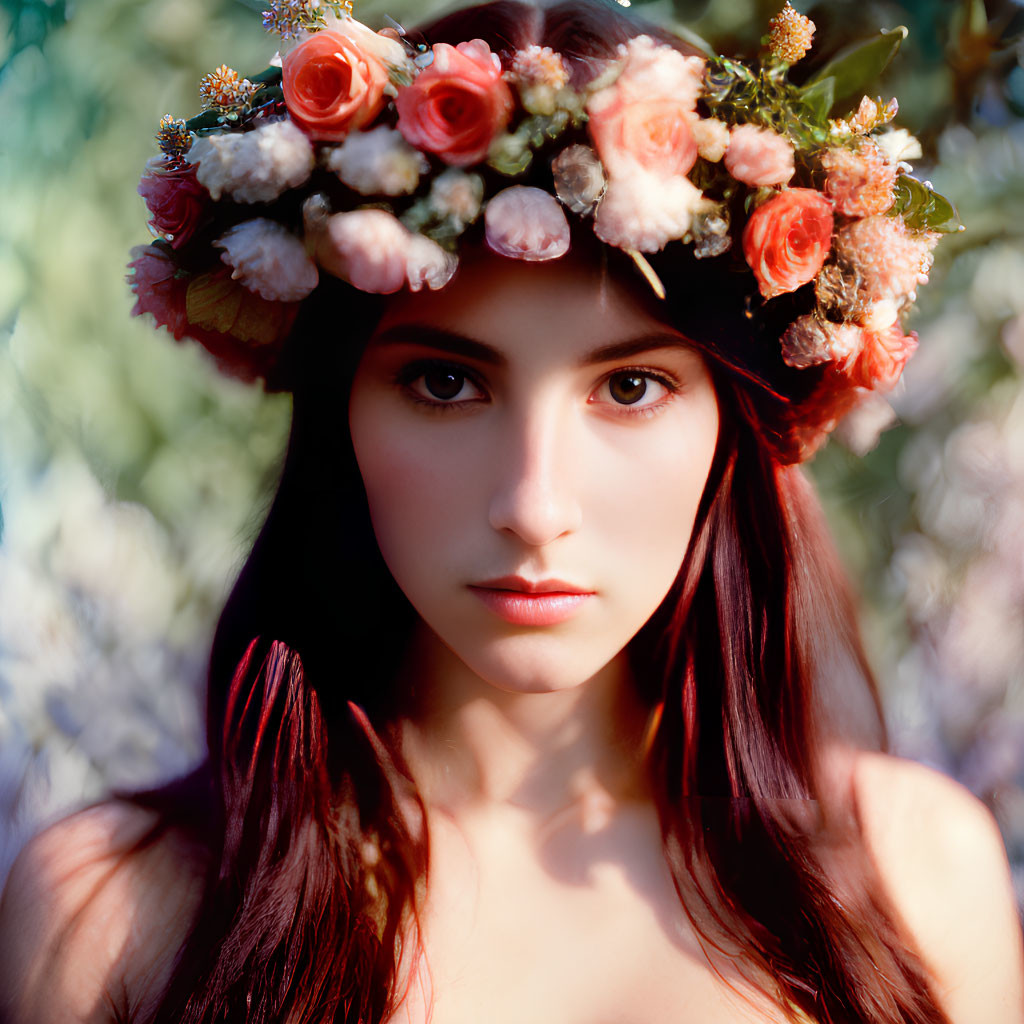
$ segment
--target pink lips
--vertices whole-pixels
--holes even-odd
[[[570,618],[593,593],[557,579],[551,579],[533,582],[517,576],[506,576],[468,587],[487,607],[506,621],[516,625],[533,626],[544,626],[557,624]]]

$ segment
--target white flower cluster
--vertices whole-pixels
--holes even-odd
[[[598,237],[607,244],[628,250],[633,249],[643,252],[658,252],[669,241],[683,237],[690,228],[693,216],[705,203],[701,191],[684,176],[668,178],[639,169],[628,177],[611,177],[596,213],[594,229]]]
[[[461,231],[466,225],[474,222],[480,213],[484,192],[483,180],[479,175],[468,173],[453,166],[440,174],[432,181],[429,197],[430,203],[440,216],[449,219],[457,231]]]
[[[233,269],[232,278],[238,280],[248,289],[271,301],[294,302],[304,299],[316,288],[319,278],[317,267],[307,253],[302,242],[280,223],[266,218],[257,218],[237,225],[216,240],[215,245],[223,249],[222,261]]]
[[[197,166],[197,178],[215,201],[225,194],[237,201],[247,203],[270,202],[287,190],[304,184],[314,168],[314,151],[308,138],[289,118],[264,125],[250,132],[229,132],[201,137],[194,142],[188,154],[188,161]]]
[[[335,172],[343,183],[363,195],[384,195],[393,196],[409,194],[416,189],[421,175],[429,171],[429,163],[423,153],[408,144],[398,131],[384,124],[371,130],[353,132],[338,146],[331,149],[326,161],[328,168]]]

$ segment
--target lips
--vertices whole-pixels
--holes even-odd
[[[536,581],[531,581],[519,576],[511,575],[479,582],[470,586],[486,589],[513,591],[528,594],[556,593],[571,594],[588,594],[592,591],[558,579],[548,579]]]
[[[471,585],[469,589],[494,613],[509,623],[522,626],[549,626],[565,621],[575,615],[594,593],[562,580],[552,579],[530,581],[518,576],[506,576]]]

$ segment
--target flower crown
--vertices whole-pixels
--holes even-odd
[[[951,204],[910,175],[906,160],[922,155],[914,137],[891,126],[898,104],[865,98],[847,119],[829,119],[835,103],[859,92],[886,66],[906,33],[899,28],[843,54],[800,86],[788,82],[787,70],[809,50],[815,26],[788,4],[772,21],[759,62],[689,56],[645,34],[629,39],[584,85],[574,85],[570,67],[560,54],[540,45],[498,56],[482,41],[414,45],[398,25],[375,32],[353,18],[347,0],[272,0],[263,25],[281,37],[281,52],[270,69],[248,80],[224,65],[201,79],[203,112],[188,122],[165,115],[156,138],[162,154],[150,161],[138,189],[149,209],[156,242],[133,250],[134,314],[150,313],[176,337],[198,339],[230,372],[249,378],[268,375],[300,306],[325,272],[371,294],[444,287],[456,271],[459,237],[482,218],[487,246],[506,257],[539,262],[561,257],[571,245],[567,212],[591,222],[598,239],[629,254],[659,296],[665,291],[646,257],[677,241],[692,246],[696,259],[743,255],[764,304],[813,283],[814,309],[790,322],[781,335],[782,359],[793,368],[825,365],[827,388],[843,395],[892,389],[917,342],[900,328],[900,317],[927,278],[939,233],[961,228]],[[849,403],[834,402],[816,415],[816,437],[830,430]]]

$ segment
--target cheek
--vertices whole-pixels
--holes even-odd
[[[718,433],[717,407],[711,397],[697,410],[687,410],[695,415],[663,424],[665,428],[647,433],[642,445],[617,452],[612,477],[602,473],[603,481],[593,480],[595,499],[591,504],[591,521],[598,517],[606,556],[617,564],[630,599],[649,606],[648,613],[653,612],[675,579],[689,546],[693,525],[714,456]]]
[[[426,445],[424,433],[381,417],[361,416],[357,408],[351,420],[354,448],[365,488],[373,527],[383,557],[400,583],[408,573],[425,570],[427,561],[450,550],[460,537],[460,510],[473,501],[469,492],[472,476],[463,464],[460,471],[452,463],[451,453]]]

